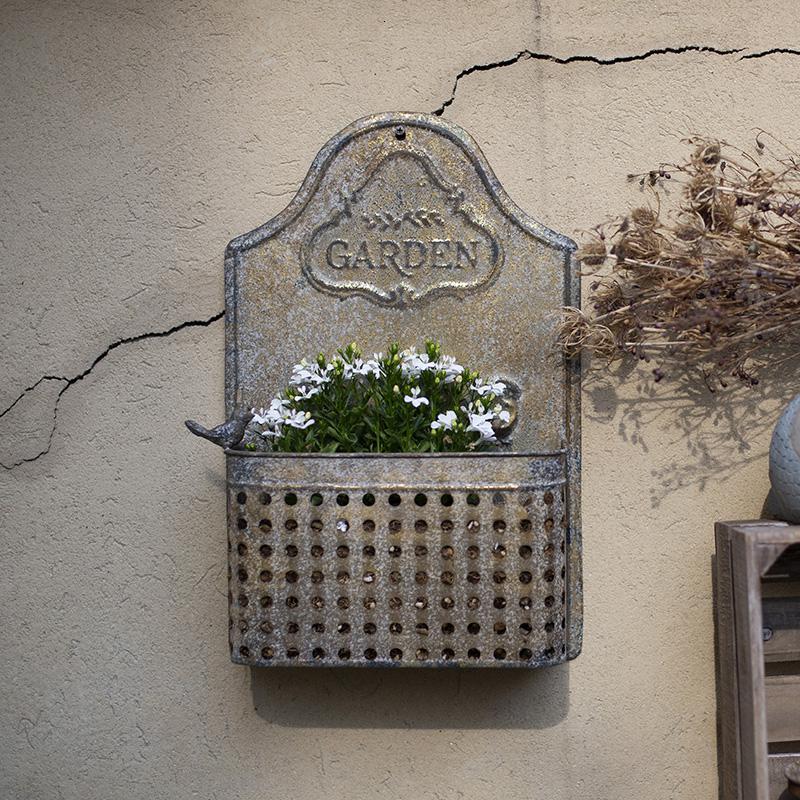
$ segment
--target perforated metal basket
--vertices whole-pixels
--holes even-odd
[[[539,666],[561,662],[569,656],[570,574],[567,553],[565,458],[563,452],[545,455],[506,455],[268,456],[229,454],[229,489],[232,657],[235,662],[254,665],[341,664],[520,666]]]
[[[581,543],[579,516],[580,464],[579,365],[566,362],[556,344],[560,306],[580,304],[573,242],[532,220],[510,201],[472,139],[457,126],[427,115],[387,114],[358,121],[333,138],[317,156],[298,194],[281,215],[230,243],[226,257],[226,406],[230,417],[237,405],[262,406],[281,389],[298,357],[331,352],[353,340],[370,354],[395,341],[409,347],[431,337],[466,366],[511,381],[519,390],[513,443],[496,452],[436,455],[294,455],[227,451],[230,570],[230,642],[233,661],[253,665],[336,665],[534,667],[558,663],[579,654],[582,634]]]

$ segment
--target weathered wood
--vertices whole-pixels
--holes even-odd
[[[764,642],[764,657],[768,663],[800,661],[800,596],[764,597],[762,601],[763,608]]]
[[[794,569],[779,559],[787,549],[800,543],[800,526],[790,526],[778,521],[717,523],[714,569],[717,659],[719,767],[721,800],[767,800],[778,797],[786,782],[774,767],[792,760],[792,743],[800,740],[800,676],[793,674],[797,640],[793,614],[796,592],[793,585]],[[772,627],[766,632],[762,594],[772,595],[766,606]],[[781,671],[766,677],[765,656],[771,661],[770,672]],[[781,597],[773,591],[762,592],[770,584],[781,589]],[[768,751],[773,742],[773,755]]]
[[[765,685],[767,728],[767,734],[769,742],[791,742],[800,740],[800,674],[767,676]]]
[[[719,522],[716,526],[716,553],[713,564],[714,570],[716,646],[717,654],[716,662],[718,719],[718,754],[719,794],[720,800],[740,800],[740,762],[738,748],[739,721],[737,672],[735,668],[736,654],[734,630],[735,624],[732,592],[730,538],[732,527]]]
[[[769,788],[769,779],[766,757],[768,746],[766,727],[766,712],[763,699],[764,673],[763,651],[761,645],[761,614],[760,577],[766,561],[753,545],[747,527],[733,530],[731,559],[737,656],[739,719],[739,738],[741,765],[741,797],[756,800],[767,800]]]

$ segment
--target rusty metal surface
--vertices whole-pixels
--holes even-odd
[[[383,351],[393,340],[410,347],[432,337],[461,362],[489,376],[501,375],[520,387],[518,422],[513,434],[512,451],[529,457],[508,462],[490,455],[387,459],[337,456],[317,459],[229,454],[229,495],[249,497],[243,508],[228,506],[231,527],[244,519],[248,533],[255,535],[255,494],[323,493],[392,493],[383,476],[390,473],[400,496],[425,491],[423,477],[433,486],[447,485],[453,496],[481,495],[480,524],[490,523],[491,494],[502,494],[507,508],[516,508],[521,487],[533,485],[525,466],[559,463],[557,502],[564,504],[565,627],[549,656],[550,644],[531,655],[504,659],[467,659],[462,649],[446,660],[451,663],[538,665],[576,656],[581,648],[582,608],[579,490],[580,451],[578,365],[566,363],[555,345],[560,306],[580,304],[573,242],[529,218],[506,195],[474,141],[459,127],[429,115],[385,114],[357,121],[333,138],[319,153],[295,198],[283,212],[263,226],[231,242],[226,253],[226,403],[229,416],[237,404],[264,406],[285,384],[294,362],[356,341],[366,352]],[[255,606],[238,607],[236,548],[245,542],[234,537],[232,528],[232,658],[250,663],[279,663],[284,640],[276,638],[273,656],[263,661],[239,633],[254,637]],[[331,663],[332,639],[322,646],[325,657],[311,656],[310,611],[295,620],[283,607],[283,627],[294,621],[305,634],[292,663]],[[438,639],[426,658],[389,660],[384,663],[438,663],[448,646]],[[274,569],[253,563],[242,567],[252,582],[252,571],[297,572],[281,563]],[[350,663],[371,646],[354,639]],[[516,553],[521,542],[508,536],[507,549]],[[388,656],[376,647],[376,657],[362,663],[379,662]],[[308,545],[310,532],[306,529],[295,545]],[[407,536],[415,519],[400,519]],[[381,584],[379,597],[385,599],[391,587]],[[413,511],[413,504],[404,501],[403,513]]]
[[[566,572],[565,454],[513,455],[257,456],[229,454],[229,530],[231,585],[231,651],[234,662],[253,665],[540,666],[559,663],[567,659],[570,632],[566,625],[568,597],[574,596]]]

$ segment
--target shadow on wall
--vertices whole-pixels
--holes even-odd
[[[583,390],[585,418],[603,424],[616,420],[619,437],[646,452],[683,444],[684,452],[668,464],[662,464],[651,472],[651,504],[656,508],[669,495],[685,486],[697,484],[702,492],[709,480],[724,481],[750,462],[763,460],[769,447],[771,433],[783,408],[800,390],[800,356],[794,352],[777,358],[777,365],[759,370],[759,384],[754,387],[745,386],[731,377],[729,389],[712,393],[698,380],[682,378],[670,383],[656,384],[649,373],[637,368],[636,364],[621,365],[611,370],[584,370]]]
[[[284,668],[251,669],[251,688],[256,713],[268,723],[291,727],[417,729],[544,729],[555,725],[565,718],[568,711],[569,664],[532,670],[504,669],[456,670],[452,669]]]

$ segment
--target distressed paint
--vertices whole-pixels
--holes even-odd
[[[522,457],[477,454],[459,457],[277,457],[228,451],[231,636],[232,657],[240,663],[262,665],[382,665],[545,666],[577,656],[582,640],[581,538],[579,517],[580,455],[578,364],[567,363],[555,345],[560,306],[579,304],[575,243],[526,216],[507,196],[475,142],[460,127],[429,115],[389,113],[358,120],[331,139],[316,157],[297,195],[279,216],[229,244],[226,255],[226,404],[262,407],[284,386],[294,362],[356,342],[368,352],[383,350],[395,339],[407,348],[432,337],[461,362],[512,381],[520,391],[512,449]],[[483,526],[480,571],[459,557],[451,588],[438,587],[430,599],[438,609],[415,621],[426,626],[422,636],[410,636],[415,625],[405,616],[405,651],[380,635],[359,635],[365,623],[384,632],[403,615],[386,607],[387,597],[400,589],[386,584],[386,576],[396,574],[390,543],[405,551],[404,608],[413,607],[413,538],[384,536],[389,518],[379,520],[381,542],[363,569],[382,579],[356,597],[359,603],[375,596],[376,610],[344,636],[331,633],[346,615],[308,583],[313,574],[326,585],[336,577],[335,558],[321,572],[307,550],[308,520],[304,514],[295,555],[284,564],[267,542],[270,557],[258,560],[259,513],[252,495],[299,496],[302,507],[335,478],[321,476],[326,469],[339,475],[339,492],[384,497],[404,487],[406,500],[394,523],[431,525],[425,537],[439,538],[439,525],[456,523],[454,546],[463,551],[466,526]],[[445,507],[428,522],[412,504],[415,492],[446,491],[463,500],[470,492],[481,501],[482,521],[462,514],[451,520]],[[506,572],[492,569],[490,535],[511,551],[508,579],[513,586],[507,612],[505,593],[483,598],[483,610],[466,608],[469,599],[479,602],[467,573],[484,583]],[[564,511],[513,512],[510,521],[485,516],[493,501],[516,506],[539,483],[551,499],[555,490]],[[521,523],[535,530],[533,573],[517,560]],[[367,540],[359,528],[372,509],[362,509],[341,539],[356,553]],[[335,507],[323,506],[315,521],[327,530],[336,525]],[[282,585],[278,595],[262,586],[257,576],[269,575]],[[269,525],[296,524],[290,507]],[[446,562],[430,564],[434,574],[451,574]],[[503,603],[491,623],[486,605]],[[491,486],[506,469],[506,490]],[[252,499],[240,509],[231,499],[241,495]],[[425,655],[411,660],[398,654],[409,651]],[[503,536],[491,533],[491,524],[503,525]],[[551,605],[557,600],[564,613],[553,616]],[[480,637],[467,634],[468,626],[484,631]],[[486,633],[501,624],[503,635]]]

